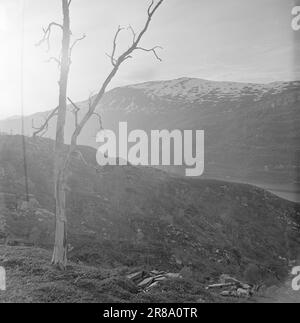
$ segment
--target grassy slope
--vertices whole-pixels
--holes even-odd
[[[87,168],[80,162],[73,161],[70,175],[68,201],[69,234],[71,243],[75,248],[70,255],[74,264],[71,271],[82,270],[80,262],[96,268],[106,268],[113,272],[121,268],[142,266],[173,271],[179,271],[186,268],[192,272],[192,285],[213,282],[223,273],[228,273],[244,280],[249,266],[256,265],[256,277],[267,284],[278,284],[285,279],[288,269],[286,257],[292,260],[297,260],[300,248],[299,231],[300,222],[298,205],[285,201],[252,186],[205,180],[189,180],[178,177],[173,177],[156,170],[130,167],[103,168],[99,174]],[[44,208],[51,210],[53,206],[52,193],[52,142],[45,140],[28,140],[29,175],[31,192],[35,195]],[[8,175],[0,183],[0,189],[21,194],[24,190],[22,179],[22,157],[19,137],[0,137],[0,165]],[[14,253],[16,249],[10,249],[10,253],[17,265],[12,267],[12,272],[26,281],[26,276],[37,279],[39,285],[43,276],[41,273],[31,276],[31,267],[36,268],[37,272],[44,271],[38,268],[47,268],[46,273],[54,271],[47,265],[50,256],[46,251],[26,250]],[[26,237],[31,226],[32,216],[21,216],[10,211],[6,217],[10,225]],[[86,148],[82,148],[84,154],[91,163],[95,157],[95,151]],[[36,252],[43,255],[45,261],[41,265],[35,256]],[[188,282],[184,291],[179,293],[189,296],[191,287]],[[46,274],[46,285],[57,281]],[[40,288],[33,284],[30,295]],[[101,298],[94,299],[100,302],[103,293],[94,292]],[[84,291],[89,293],[96,288],[92,286]],[[47,286],[44,297],[50,293]],[[60,298],[56,292],[53,301]],[[135,300],[135,294],[126,300]],[[1,210],[0,216],[7,213]],[[21,263],[18,267],[18,257]]]
[[[178,303],[188,302],[211,303],[258,303],[300,303],[300,294],[292,291],[290,279],[286,284],[279,287],[272,287],[253,299],[246,299],[222,298],[205,290],[205,286],[189,279],[179,279],[165,282],[147,293],[139,292],[134,284],[125,278],[126,274],[133,268],[121,267],[112,270],[80,264],[70,263],[67,272],[58,271],[50,265],[51,253],[43,249],[19,247],[8,247],[0,246],[0,266],[5,266],[7,273],[7,292],[0,292],[0,303],[104,303],[108,302],[117,303],[159,303],[163,302]]]
[[[7,291],[0,293],[0,302],[20,302],[24,303],[37,302],[55,302],[59,303],[64,302],[80,303],[93,302],[191,302],[209,302],[222,301],[221,299],[208,293],[202,285],[183,279],[170,282],[166,282],[156,289],[148,293],[138,293],[136,286],[124,277],[130,268],[122,267],[112,270],[70,263],[67,272],[62,272],[57,270],[50,265],[51,253],[45,250],[36,248],[12,247],[8,247],[0,246],[0,265],[5,267],[7,271]]]

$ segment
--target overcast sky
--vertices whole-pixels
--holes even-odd
[[[112,87],[145,81],[178,78],[184,76],[226,81],[258,82],[260,83],[285,80],[300,79],[300,66],[294,58],[299,51],[295,42],[295,33],[291,28],[291,10],[294,5],[295,0],[166,0],[153,20],[150,30],[143,42],[143,46],[148,47],[160,44],[164,49],[160,54],[163,59],[161,64],[149,54],[141,52],[123,66]],[[71,8],[72,28],[75,37],[79,37],[84,33],[88,36],[74,51],[72,68],[70,79],[69,94],[74,101],[85,100],[91,92],[96,91],[111,67],[105,53],[111,51],[111,41],[118,25],[131,25],[138,31],[144,22],[148,0],[73,0]],[[54,63],[45,63],[48,57],[58,55],[60,42],[59,31],[53,33],[51,50],[48,54],[45,48],[38,48],[34,45],[41,37],[41,27],[52,21],[61,22],[61,0],[25,0],[25,53],[24,57],[25,103],[25,114],[52,109],[57,105],[57,91],[58,69]],[[20,0],[0,0],[0,117],[7,117],[20,114],[20,41],[21,37]],[[125,48],[131,38],[125,31],[121,39],[121,45]]]

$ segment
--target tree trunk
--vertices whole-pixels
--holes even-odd
[[[52,263],[57,266],[61,269],[65,269],[67,265],[67,220],[65,212],[65,192],[63,175],[58,175],[55,191],[56,207],[56,220],[55,241],[54,250],[52,259]]]
[[[66,118],[67,100],[67,92],[70,63],[70,39],[71,33],[70,29],[69,0],[62,0],[63,14],[63,33],[62,48],[61,69],[59,85],[59,103],[56,134],[54,176],[55,189],[56,211],[55,245],[52,259],[52,263],[62,269],[65,269],[67,264],[67,221],[65,209],[66,202],[65,189],[65,162],[66,158],[64,148],[64,134]]]
[[[66,155],[64,149],[64,131],[66,119],[67,97],[67,91],[70,63],[70,56],[74,43],[70,48],[70,35],[71,37],[69,7],[72,0],[62,0],[63,12],[64,17],[63,26],[63,34],[61,62],[60,68],[61,72],[59,84],[59,102],[56,134],[55,157],[55,170],[54,175],[56,207],[56,221],[55,244],[52,262],[61,268],[65,269],[67,264],[67,221],[65,209],[66,201],[65,191],[66,183],[66,168],[73,152],[75,151],[77,144],[77,140],[82,130],[93,115],[99,103],[102,99],[108,86],[117,73],[121,65],[128,59],[132,58],[131,54],[137,50],[142,50],[148,52],[153,52],[156,58],[160,60],[156,52],[156,47],[149,50],[138,46],[141,40],[147,31],[153,16],[164,0],[159,0],[156,4],[153,0],[148,9],[148,18],[144,27],[139,34],[135,34],[133,30],[134,38],[132,45],[118,58],[115,57],[117,44],[117,39],[122,28],[119,27],[114,39],[113,50],[111,57],[113,68],[105,80],[95,98],[92,102],[87,113],[83,117],[79,123],[76,115],[76,128],[71,138],[71,144]]]

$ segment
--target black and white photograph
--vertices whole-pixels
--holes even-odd
[[[198,319],[205,304],[300,303],[300,0],[0,0],[0,303],[69,303],[98,304],[98,319]],[[147,304],[142,312],[136,304]]]

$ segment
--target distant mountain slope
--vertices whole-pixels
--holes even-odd
[[[67,212],[69,221],[69,237],[73,250],[71,254],[73,260],[108,266],[122,265],[133,266],[145,265],[170,270],[180,270],[185,267],[190,269],[196,277],[202,280],[216,278],[222,273],[230,273],[242,278],[250,265],[257,267],[257,277],[265,282],[278,282],[285,278],[289,265],[297,261],[300,254],[300,242],[299,238],[300,218],[299,205],[281,199],[260,189],[247,185],[229,183],[210,180],[188,179],[149,168],[128,166],[124,167],[102,167],[97,173],[92,167],[87,167],[79,160],[73,159],[70,170],[68,184]],[[29,191],[38,200],[41,209],[48,209],[42,213],[29,210],[25,212],[12,209],[9,201],[13,195],[20,202],[24,193],[24,176],[21,140],[19,136],[0,136],[0,220],[3,236],[9,235],[40,245],[51,246],[53,239],[53,215],[48,212],[54,210],[52,173],[53,167],[53,142],[46,139],[27,139]],[[88,163],[95,163],[95,152],[92,148],[80,147]]]
[[[142,129],[148,131],[158,129],[205,130],[205,146],[206,160],[204,177],[211,178],[251,183],[279,191],[294,192],[300,192],[299,179],[300,156],[299,151],[300,130],[299,126],[300,82],[273,83],[264,85],[259,84],[216,82],[197,79],[183,78],[178,80],[145,83],[115,89],[107,93],[99,108],[103,118],[104,127],[108,129],[117,130],[119,121],[128,121],[130,129]],[[95,137],[99,127],[97,118],[91,120],[80,138],[80,143],[96,147]],[[0,130],[8,132],[20,133],[20,122],[15,119],[0,122]],[[32,133],[32,118],[37,126],[42,121],[45,114],[41,113],[27,118],[25,123],[28,135]],[[68,138],[74,126],[74,116],[69,112],[66,134]],[[165,170],[171,171],[183,174],[183,167],[166,167]],[[53,137],[54,129],[53,122],[49,128],[48,136]],[[83,102],[78,105],[82,108],[82,113],[86,112],[87,103]]]

